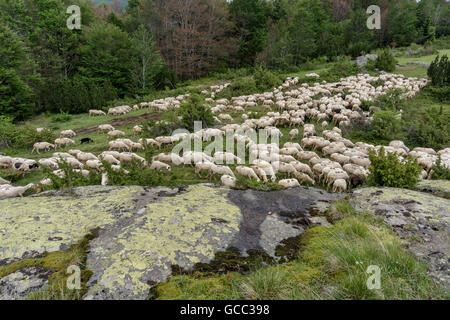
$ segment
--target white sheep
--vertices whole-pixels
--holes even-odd
[[[233,177],[229,175],[222,175],[221,178],[222,185],[223,185],[229,188],[234,188],[236,185],[236,178]]]
[[[89,109],[89,116],[106,116],[106,113],[104,111],[100,110],[91,109],[90,111]]]
[[[342,179],[338,179],[334,181],[333,186],[333,192],[343,192],[347,190],[347,184],[346,180]]]
[[[76,135],[76,133],[72,130],[64,130],[60,132],[60,138],[68,138],[75,137]]]
[[[237,166],[236,169],[235,168],[237,174],[244,176],[250,179],[254,179],[258,181],[260,181],[259,177],[258,176],[252,168],[243,166]]]
[[[33,145],[33,148],[31,152],[32,153],[35,151],[38,153],[36,154],[40,154],[39,151],[44,150],[44,151],[48,151],[52,148],[54,149],[56,148],[55,145],[47,142],[38,142]]]
[[[4,199],[9,198],[16,197],[20,196],[21,198],[25,192],[29,189],[32,188],[36,188],[36,186],[32,183],[29,184],[25,186],[15,187],[10,187],[6,189],[0,189],[0,199]]]
[[[227,166],[222,166],[213,164],[211,167],[211,169],[212,173],[217,174],[222,176],[223,175],[228,175],[234,177],[236,177],[235,176],[232,170]]]
[[[292,129],[289,133],[291,140],[295,139],[299,134],[299,130],[297,129]]]
[[[98,126],[98,130],[102,132],[107,131],[112,131],[116,129],[111,125],[109,124],[102,124]]]
[[[285,188],[299,187],[300,186],[299,182],[295,179],[283,179],[278,182],[279,185]]]
[[[170,165],[167,164],[156,160],[154,160],[151,165],[149,169],[156,170],[160,171],[158,170],[166,169],[167,171],[171,171],[171,169]]]

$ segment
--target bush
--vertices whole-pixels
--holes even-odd
[[[413,188],[419,180],[419,176],[422,170],[422,168],[417,164],[417,160],[409,156],[406,160],[402,161],[393,153],[386,153],[383,147],[379,150],[378,156],[374,151],[371,151],[369,157],[371,164],[369,169],[370,173],[367,181],[369,185],[402,188]]]
[[[11,118],[0,117],[0,146],[11,148],[31,148],[34,143],[42,141],[55,141],[56,136],[51,130],[45,129],[41,132],[37,132],[35,128],[28,124],[23,127],[19,127],[14,125]]]
[[[18,131],[11,118],[4,116],[0,116],[0,147],[12,147],[13,144],[17,137],[18,133]]]
[[[271,90],[275,87],[281,86],[282,82],[282,81],[279,76],[278,76],[271,72],[261,67],[257,68],[256,69],[254,75],[254,81],[255,79],[257,89],[261,92]]]
[[[336,63],[323,75],[321,79],[330,82],[336,82],[343,78],[358,74],[360,71],[360,69],[357,64],[347,59],[342,60]]]
[[[378,57],[375,61],[375,67],[379,70],[383,70],[387,72],[391,72],[395,71],[397,62],[390,49],[386,48],[380,52],[378,53]]]
[[[434,180],[450,180],[450,169],[442,165],[441,156],[439,155],[437,160],[434,166],[433,165],[432,172],[433,172],[431,178]]]
[[[195,94],[189,97],[188,100],[181,104],[180,108],[177,110],[176,115],[183,117],[179,124],[183,127],[192,132],[194,128],[194,121],[201,121],[203,128],[205,128],[214,123],[214,119],[210,109],[205,103],[203,99],[199,95]]]
[[[43,94],[41,96],[45,97],[42,102],[43,105],[47,106],[48,111],[55,113],[62,112],[76,114],[87,112],[90,109],[100,109],[109,103],[108,102],[118,98],[116,89],[107,81],[100,85],[88,79],[77,78],[72,80],[64,80],[57,82],[52,82],[42,89]]]
[[[427,72],[428,75],[431,79],[433,86],[438,87],[446,87],[450,86],[450,62],[446,54],[440,58],[438,55],[435,59],[431,64]]]
[[[432,94],[435,97],[440,101],[438,102],[449,103],[450,101],[450,86],[437,87],[429,86],[428,85],[428,89]]]
[[[257,85],[255,79],[252,77],[244,77],[246,78],[241,78],[235,81],[229,86],[221,92],[215,96],[218,98],[226,98],[231,99],[232,97],[252,94],[258,91],[257,89]]]
[[[448,145],[450,138],[450,113],[448,112],[444,113],[442,106],[439,108],[435,107],[431,107],[424,111],[418,114],[416,110],[411,110],[405,117],[405,127],[407,130],[406,142],[412,146],[425,146],[437,149],[438,150]],[[406,119],[407,115],[410,119]]]
[[[61,113],[52,115],[51,120],[52,123],[56,123],[67,122],[71,120],[72,118],[73,117],[69,114],[63,111],[61,111],[59,112]]]
[[[171,70],[164,66],[159,72],[154,75],[153,80],[153,87],[158,90],[163,90],[168,88],[171,89],[175,89],[178,82],[178,79],[175,72]]]

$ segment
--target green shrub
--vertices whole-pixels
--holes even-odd
[[[17,137],[18,133],[18,131],[16,127],[13,123],[13,119],[5,116],[0,116],[0,146],[12,147],[13,144]]]
[[[402,161],[393,153],[386,153],[382,146],[377,156],[374,151],[370,152],[369,158],[371,162],[370,169],[369,167],[370,173],[367,181],[369,185],[376,186],[381,186],[401,188],[413,188],[419,180],[419,176],[422,170],[415,158],[409,157],[406,160]]]
[[[435,180],[450,180],[450,169],[449,169],[443,165],[442,166],[441,156],[439,155],[437,160],[435,164],[432,169],[433,172],[431,178]]]
[[[335,63],[329,70],[322,75],[321,79],[324,80],[331,82],[336,82],[343,78],[358,74],[360,71],[360,69],[357,64],[350,60],[346,59],[340,61]]]
[[[450,112],[443,112],[443,107],[431,107],[421,112],[418,112],[413,109],[407,112],[404,117],[405,124],[404,126],[407,133],[406,140],[405,142],[413,147],[418,146],[425,146],[437,149],[438,150],[448,145],[450,140]]]
[[[189,97],[184,103],[182,103],[176,114],[182,117],[182,120],[180,121],[180,125],[185,128],[192,132],[194,128],[194,121],[201,121],[203,128],[207,127],[214,123],[214,119],[210,109],[205,103],[203,99],[198,95],[194,94]]]
[[[54,141],[56,137],[55,133],[49,129],[45,128],[42,132],[37,132],[35,128],[28,124],[24,126],[19,127],[13,124],[12,119],[4,117],[0,117],[0,146],[11,148],[31,148],[34,143],[42,141]]]
[[[275,87],[281,86],[282,82],[282,81],[280,77],[269,71],[261,67],[256,68],[253,78],[254,77],[258,91],[262,92],[265,91],[271,90]]]
[[[438,87],[446,87],[450,86],[450,62],[448,59],[447,54],[441,57],[437,56],[428,69],[427,73],[431,80],[433,86]]]
[[[428,85],[429,90],[432,94],[435,98],[436,97],[439,102],[448,103],[450,103],[450,86],[437,87],[429,86]]]
[[[380,52],[378,53],[378,57],[375,61],[375,67],[379,70],[383,70],[387,72],[391,72],[395,71],[397,62],[390,49],[389,48],[385,48]]]
[[[72,116],[69,114],[61,110],[59,114],[55,114],[51,117],[51,121],[52,123],[56,123],[67,122],[71,120]]]
[[[235,81],[229,86],[221,92],[215,96],[218,98],[226,98],[231,99],[232,97],[252,94],[258,91],[256,82],[254,78],[252,77],[244,77],[246,78],[241,78]]]
[[[59,112],[64,112],[73,114],[77,114],[86,112],[90,109],[100,109],[109,103],[108,102],[118,98],[117,91],[108,80],[101,84],[100,84],[90,79],[79,78],[75,78],[71,80],[62,80],[58,82],[49,82],[45,87],[41,88],[42,96],[46,98],[41,101],[42,105],[47,106],[48,111],[56,113]]]

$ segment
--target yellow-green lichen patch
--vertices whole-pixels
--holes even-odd
[[[434,196],[429,194],[411,190],[394,188],[378,188],[372,187],[358,190],[354,192],[351,201],[358,209],[374,212],[405,212],[411,215],[417,219],[436,219],[445,224],[450,223],[450,200]]]
[[[450,180],[422,180],[416,185],[415,189],[419,191],[428,192],[429,192],[435,195],[448,199],[450,199]]]
[[[76,194],[65,194],[48,196],[17,198],[0,201],[0,261],[13,259],[22,257],[26,253],[57,251],[65,246],[67,247],[78,241],[92,229],[111,224],[119,218],[130,215],[134,205],[133,200],[138,194],[143,192],[143,187],[91,187],[83,189],[78,189]]]
[[[213,259],[216,252],[225,250],[238,232],[241,219],[241,210],[227,199],[227,189],[209,187],[204,185],[189,186],[186,191],[173,197],[162,198],[158,201],[147,205],[145,213],[135,219],[126,226],[117,228],[104,233],[92,243],[92,248],[88,260],[88,268],[94,272],[90,289],[86,298],[91,299],[103,298],[114,299],[143,299],[147,297],[150,287],[148,282],[157,282],[165,280],[171,273],[171,265],[175,264],[187,269],[200,262],[208,262]]]

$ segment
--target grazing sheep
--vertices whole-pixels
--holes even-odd
[[[60,138],[71,138],[76,136],[76,133],[72,130],[64,130],[60,132]]]
[[[213,164],[211,167],[211,169],[214,174],[223,175],[229,175],[233,177],[235,177],[235,176],[231,169],[227,166],[222,166]]]
[[[46,167],[55,169],[59,169],[59,165],[58,164],[55,160],[51,159],[41,159],[37,162],[42,165]]]
[[[71,139],[67,138],[59,138],[55,140],[55,149],[57,149],[59,147],[65,147],[69,144],[75,144],[75,141]]]
[[[222,175],[221,178],[222,185],[223,185],[229,188],[234,188],[236,185],[236,178],[233,177],[229,175]]]
[[[74,169],[83,169],[84,165],[78,160],[74,158],[70,157],[68,158],[66,158],[65,161]]]
[[[303,151],[303,150],[299,143],[287,142],[283,145],[283,148],[295,148],[299,151]]]
[[[107,144],[109,145],[109,150],[115,150],[119,151],[124,150],[130,151],[130,147],[126,144],[124,142],[118,141],[111,141]]]
[[[195,172],[196,176],[199,176],[201,171],[207,171],[207,177],[210,177],[212,173],[212,167],[214,164],[210,162],[197,162],[195,165]]]
[[[288,164],[290,164],[294,167],[296,171],[305,173],[311,176],[313,176],[313,173],[311,169],[308,165],[298,161],[293,161]]]
[[[93,169],[100,170],[100,168],[102,165],[101,161],[97,159],[93,160],[87,160],[86,162],[86,166],[89,168]]]
[[[345,192],[347,189],[347,182],[343,179],[338,179],[334,181],[333,186],[333,192]]]
[[[289,176],[293,175],[296,171],[297,172],[296,170],[291,164],[278,161],[276,161],[272,163],[272,166],[276,172],[283,173],[287,174]]]
[[[69,154],[76,157],[77,154],[81,152],[81,150],[75,149],[70,149],[68,152]]]
[[[300,186],[299,182],[295,179],[283,179],[278,182],[279,185],[285,188],[299,187]]]
[[[12,187],[5,189],[0,189],[0,199],[4,199],[9,198],[16,197],[20,196],[21,198],[25,192],[29,189],[32,188],[36,188],[36,186],[32,183],[22,187]]]
[[[235,168],[237,174],[244,176],[250,179],[256,179],[254,180],[260,181],[259,177],[257,175],[253,169],[248,167],[242,166],[237,166],[236,169]]]
[[[106,116],[106,113],[104,111],[92,109],[90,110],[89,111],[89,116]]]
[[[98,160],[98,158],[93,154],[91,153],[81,152],[76,155],[76,156],[78,160],[84,162],[90,160]]]
[[[98,126],[98,130],[102,132],[105,131],[112,131],[116,129],[111,125],[109,124],[103,124]]]
[[[112,130],[107,133],[108,138],[114,138],[120,136],[124,136],[126,135],[125,132],[118,130]]]
[[[302,172],[294,172],[294,177],[300,181],[305,183],[309,183],[313,185],[315,185],[315,181],[308,175]]]
[[[170,165],[167,164],[156,160],[154,160],[151,165],[149,169],[156,170],[160,171],[158,170],[166,169],[167,171],[171,171],[171,169]]]
[[[292,129],[289,133],[291,140],[294,140],[299,134],[299,130],[297,129]]]
[[[120,162],[117,158],[110,154],[103,154],[98,157],[102,159],[102,160],[107,162],[113,165],[120,165]]]
[[[51,144],[47,142],[38,142],[33,145],[33,148],[31,152],[32,154],[35,150],[37,153],[38,154],[40,154],[39,151],[44,150],[44,151],[48,151],[52,148],[54,149],[56,148],[54,144]]]
[[[133,134],[136,135],[140,135],[143,131],[143,127],[139,125],[137,125],[133,127]]]

